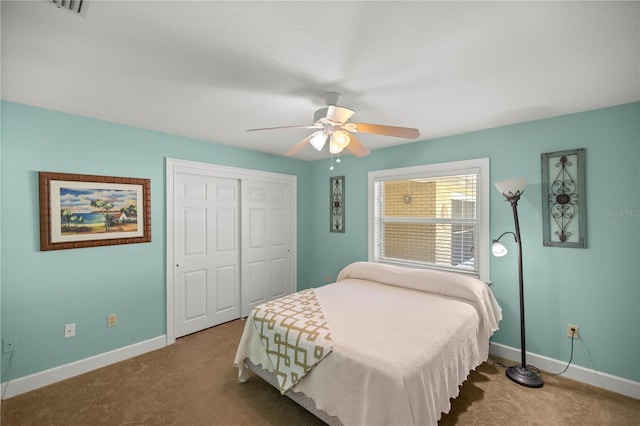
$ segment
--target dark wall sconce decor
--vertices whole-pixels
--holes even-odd
[[[582,248],[586,248],[586,210],[585,165],[585,149],[580,149],[561,151],[541,154],[543,223],[543,246]]]
[[[345,232],[345,176],[336,176],[334,177],[330,177],[330,232],[341,233]]]

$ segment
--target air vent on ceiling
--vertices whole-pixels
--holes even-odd
[[[71,11],[86,17],[87,1],[79,0],[50,0],[52,4],[56,5],[59,9],[63,9]]]

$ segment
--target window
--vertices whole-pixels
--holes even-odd
[[[369,261],[391,263],[417,267],[442,269],[474,275],[487,282],[489,276],[488,265],[489,242],[488,238],[489,218],[489,159],[472,160],[369,172]]]

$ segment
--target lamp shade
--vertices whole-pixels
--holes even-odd
[[[496,240],[494,240],[492,244],[492,251],[493,255],[497,257],[501,257],[505,256],[508,252],[508,251],[504,245]]]
[[[350,142],[350,138],[348,134],[344,131],[340,130],[336,130],[333,134],[333,137],[336,142],[339,146],[343,148],[347,146]]]
[[[524,192],[526,185],[526,179],[522,178],[518,178],[512,179],[497,182],[493,185],[507,198],[512,197],[518,197]]]
[[[327,136],[324,131],[318,131],[313,134],[313,135],[309,142],[316,150],[321,151],[325,144],[327,139]]]
[[[332,135],[330,138],[329,146],[329,150],[331,154],[338,154],[342,152],[343,148]]]

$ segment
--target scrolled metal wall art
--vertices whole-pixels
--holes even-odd
[[[345,176],[336,176],[334,177],[330,177],[330,232],[339,233],[345,233]]]
[[[541,154],[542,182],[543,224],[543,246],[586,248],[586,201],[584,159],[585,150],[581,149],[545,153]]]

